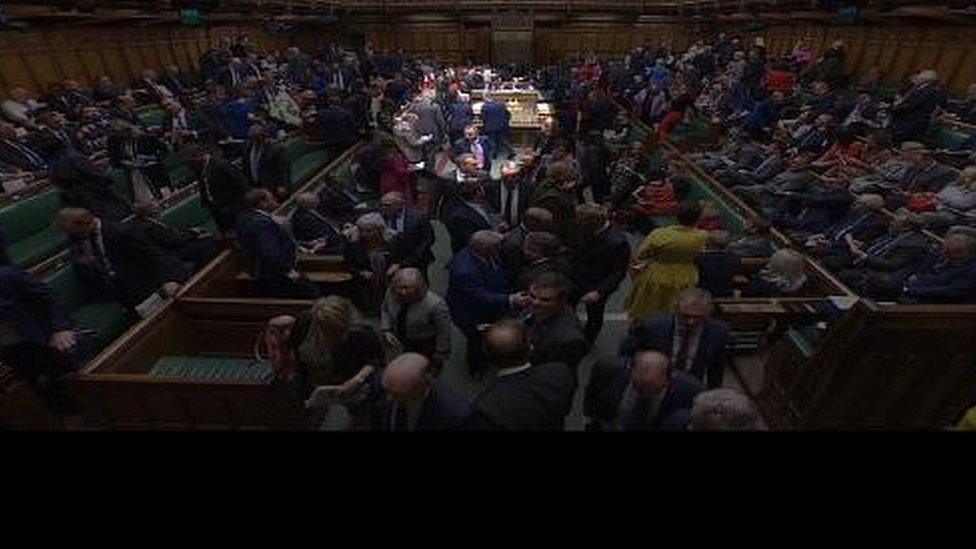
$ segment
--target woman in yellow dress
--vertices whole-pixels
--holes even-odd
[[[695,256],[704,249],[709,232],[693,228],[701,213],[698,203],[690,202],[680,205],[676,215],[678,224],[653,230],[645,239],[637,252],[633,269],[639,272],[634,278],[633,290],[628,300],[628,316],[632,322],[638,322],[653,314],[670,312],[676,295],[683,289],[696,286],[698,279],[698,272],[694,262]]]

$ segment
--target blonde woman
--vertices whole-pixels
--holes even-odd
[[[310,309],[297,317],[289,339],[289,347],[294,355],[295,381],[302,398],[309,398],[317,387],[328,387],[330,396],[346,400],[348,410],[355,421],[366,413],[364,406],[372,390],[376,375],[385,363],[383,346],[376,330],[364,323],[358,310],[348,299],[333,295],[316,301]]]

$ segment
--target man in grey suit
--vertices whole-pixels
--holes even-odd
[[[418,130],[417,126],[419,119],[417,115],[409,111],[403,115],[394,127],[394,136],[396,145],[407,160],[409,162],[414,164],[424,160],[427,156],[424,146],[432,141],[432,136],[423,134]]]
[[[381,306],[381,328],[388,341],[393,345],[400,344],[405,352],[414,352],[425,356],[431,360],[433,369],[436,373],[449,358],[451,353],[451,319],[448,307],[441,297],[430,291],[421,271],[415,268],[405,268],[399,270],[394,276],[390,287]]]
[[[429,94],[424,94],[410,106],[409,111],[417,115],[418,119],[417,126],[417,130],[426,135],[432,135],[432,142],[437,143],[442,143],[448,134],[447,124],[442,111],[438,105],[433,102]]]

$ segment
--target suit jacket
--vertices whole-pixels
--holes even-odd
[[[417,129],[422,134],[429,134],[433,135],[433,143],[442,143],[447,133],[447,124],[442,111],[438,105],[432,102],[421,102],[414,102],[410,107],[409,110],[418,116]]]
[[[473,122],[474,116],[470,103],[460,102],[455,102],[450,105],[450,131],[452,135],[462,133],[465,127]]]
[[[291,216],[292,233],[298,242],[308,242],[325,238],[328,253],[341,254],[346,241],[343,235],[336,226],[323,213],[298,206]]]
[[[689,372],[692,376],[701,381],[710,389],[721,387],[724,373],[724,364],[725,348],[729,331],[729,325],[719,320],[710,319],[704,326],[695,358]],[[652,348],[664,353],[673,359],[677,350],[674,346],[675,315],[655,315],[650,317],[625,339],[620,348],[620,356],[631,356],[640,348]]]
[[[699,275],[698,287],[708,290],[715,297],[733,297],[733,277],[741,271],[741,257],[726,251],[704,251],[695,258],[695,264],[698,269]]]
[[[909,91],[898,105],[892,106],[891,111],[892,116],[890,128],[896,141],[922,138],[927,134],[931,126],[933,113],[937,107],[945,102],[945,93],[936,87],[929,85]]]
[[[351,112],[344,108],[337,106],[331,106],[321,110],[317,114],[310,132],[315,140],[324,142],[327,146],[349,146],[359,141],[359,130],[357,122]]]
[[[208,165],[204,169],[200,179],[200,195],[203,205],[213,212],[218,219],[218,223],[221,223],[220,218],[226,219],[228,223],[233,224],[237,216],[244,208],[244,196],[248,189],[247,181],[241,173],[224,159],[216,156],[211,158]],[[222,225],[220,229],[225,230],[229,228]]]
[[[487,134],[498,132],[508,132],[511,115],[505,104],[499,101],[492,100],[484,103],[482,107],[481,116],[483,124],[483,131]]]
[[[431,250],[435,239],[433,228],[427,216],[417,210],[408,210],[404,213],[402,230],[390,241],[390,260],[394,263],[398,263],[403,267],[414,267],[424,271],[434,260],[434,256]]]
[[[909,278],[906,282],[906,296],[920,301],[942,303],[971,303],[976,302],[976,259],[971,259],[963,263],[949,263],[943,260],[938,262],[930,268]]]
[[[67,311],[50,286],[44,283],[34,276],[19,268],[12,266],[0,265],[0,325],[5,325],[12,329],[17,337],[39,344],[46,345],[52,333],[72,329],[72,321]]]
[[[565,426],[565,418],[571,409],[575,387],[575,381],[571,371],[562,364],[535,364],[524,370],[497,377],[491,380],[472,404],[472,412],[465,426],[468,430],[509,431],[563,431]]]
[[[449,307],[452,319],[461,331],[468,333],[472,331],[480,324],[491,323],[500,319],[510,311],[509,298],[511,289],[505,272],[500,264],[494,266],[490,265],[474,254],[471,247],[465,247],[451,259],[448,266],[449,272],[448,288],[445,300]]]
[[[520,272],[524,259],[523,247],[525,238],[530,231],[521,224],[509,231],[505,234],[502,242],[501,253],[503,263],[513,279],[515,274]]]
[[[569,367],[575,378],[580,363],[589,350],[578,319],[573,311],[567,308],[564,313],[539,321],[531,317],[526,321],[531,331],[530,340],[532,348],[530,360],[532,364],[561,363]]]
[[[572,283],[572,274],[573,268],[567,258],[560,255],[530,262],[524,260],[518,270],[514,271],[513,282],[513,289],[517,291],[527,291],[536,278],[541,275],[548,272],[558,273],[563,276]],[[575,296],[578,290],[574,287],[570,292],[570,296]]]
[[[864,263],[864,267],[872,271],[893,272],[908,269],[920,264],[928,254],[931,247],[931,242],[923,233],[913,232],[902,235],[892,235],[894,239],[885,243],[886,235],[881,236],[864,249],[868,256]]]
[[[403,305],[389,290],[380,308],[380,326],[384,332],[394,334],[407,349],[444,362],[450,358],[451,346],[451,319],[448,306],[438,295],[430,291],[417,302],[410,304],[406,314],[404,329],[402,333],[398,324],[398,318]],[[422,348],[416,348],[414,344],[419,344]]]
[[[518,214],[519,221],[530,203],[535,189],[534,183],[521,178],[515,188],[519,190],[517,197],[513,197],[513,208]],[[502,188],[505,184],[500,180],[491,180],[485,185],[486,197],[487,201],[495,212],[502,213],[505,205],[502,200]]]
[[[394,129],[394,137],[397,146],[408,162],[415,163],[420,162],[424,157],[423,145],[420,141],[422,137],[421,133],[413,126],[398,124]]]
[[[480,144],[482,148],[484,157],[484,164],[482,168],[483,171],[490,173],[491,169],[491,163],[495,153],[495,144],[488,138],[482,135],[477,138],[476,142]],[[466,139],[462,138],[455,141],[453,145],[454,153],[455,157],[462,154],[472,153],[472,149],[473,143],[469,143]]]
[[[581,243],[576,249],[572,261],[573,268],[572,279],[582,294],[595,290],[605,299],[614,293],[626,276],[630,264],[631,250],[630,245],[625,235],[612,227],[608,227],[594,234],[582,234]]]
[[[251,263],[251,271],[254,277],[260,279],[283,279],[296,265],[296,245],[291,235],[267,213],[256,210],[248,210],[239,215],[237,224],[238,238],[240,244]]]
[[[263,187],[273,192],[277,187],[291,188],[291,163],[285,149],[282,145],[274,143],[264,143],[257,158],[257,175],[255,179],[254,168],[251,164],[251,156],[255,146],[253,142],[249,143],[244,155],[244,166],[252,188],[257,187]]]
[[[60,191],[60,198],[63,206],[86,208],[98,217],[114,221],[120,221],[132,213],[129,204],[112,190],[113,180],[93,165],[82,155],[75,151],[68,151],[50,160],[49,176],[53,183]]]
[[[104,266],[92,262],[87,240],[75,242],[72,247],[72,261],[81,277],[101,293],[118,299],[128,307],[133,307],[143,301],[167,282],[183,282],[190,274],[183,265],[162,248],[151,241],[148,236],[133,225],[102,220],[101,235],[107,259],[116,276],[112,277],[104,270]]]
[[[453,200],[451,206],[450,212],[445,222],[446,227],[451,239],[452,250],[455,254],[468,245],[471,236],[477,231],[493,229],[487,220],[471,206],[462,200]]]
[[[0,163],[8,164],[25,171],[36,171],[45,169],[47,165],[43,156],[28,144],[17,141],[10,141],[0,137]]]
[[[435,383],[421,405],[421,411],[411,431],[424,432],[459,430],[470,415],[470,406],[465,399],[447,386]],[[394,408],[388,396],[384,391],[373,406],[372,421],[373,430],[386,432],[394,430],[392,413]]]
[[[633,361],[631,357],[606,357],[599,360],[594,364],[590,378],[584,394],[584,415],[589,421],[588,430],[604,430],[604,423],[617,422],[622,399],[631,380]],[[688,373],[676,370],[671,384],[667,389],[655,415],[645,427],[654,430],[679,430],[684,428],[680,412],[690,410],[696,395],[705,389],[702,384]]]

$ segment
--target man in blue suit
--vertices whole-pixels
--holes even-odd
[[[481,328],[529,305],[530,298],[522,293],[513,293],[500,257],[502,234],[487,230],[475,232],[470,240],[470,244],[455,255],[449,263],[449,283],[445,300],[450,310],[453,322],[467,338],[467,353],[469,369],[472,373],[481,373],[484,368],[484,358]]]
[[[503,101],[498,101],[493,99],[488,96],[483,104],[481,114],[483,125],[483,130],[486,136],[490,139],[496,150],[500,150],[504,149],[509,158],[513,157],[515,153],[509,142],[509,132],[511,115],[506,105]]]
[[[685,421],[693,405],[695,396],[703,390],[702,384],[687,372],[672,370],[668,356],[656,350],[640,349],[631,357],[607,357],[595,363],[584,396],[584,414],[587,419],[586,431],[599,431],[683,430]]]
[[[28,382],[30,386],[48,405],[52,412],[60,416],[77,414],[77,407],[62,378],[73,369],[71,354],[76,346],[76,336],[70,316],[49,286],[21,269],[13,266],[0,266],[0,361],[8,365]]]
[[[372,420],[374,430],[400,432],[457,430],[469,415],[469,405],[463,397],[443,384],[437,383],[432,374],[428,357],[415,353],[404,353],[389,363],[383,373],[381,384],[383,391],[374,404]]]
[[[700,288],[690,288],[678,294],[676,304],[676,314],[651,316],[635,328],[620,346],[620,356],[631,356],[639,349],[655,349],[668,356],[674,370],[687,372],[710,389],[722,386],[725,364],[725,348],[730,327],[724,322],[711,319],[713,304],[710,293]]]
[[[486,172],[490,174],[491,168],[491,163],[495,153],[495,144],[489,139],[479,134],[478,126],[471,124],[464,129],[464,137],[454,142],[453,146],[455,158],[464,154],[470,154],[474,156],[477,161],[477,169]]]
[[[296,244],[292,236],[270,213],[278,206],[272,193],[266,189],[260,188],[249,191],[245,198],[247,210],[241,213],[237,222],[238,240],[251,266],[251,271],[258,294],[262,297],[272,297],[302,299],[313,299],[319,297],[318,289],[310,282],[302,277],[296,268]]]
[[[474,116],[472,108],[469,101],[466,96],[459,96],[457,100],[450,105],[449,110],[449,122],[448,122],[450,138],[452,143],[462,138],[464,129],[473,122]]]
[[[908,277],[904,285],[904,293],[907,298],[923,302],[976,303],[976,239],[966,234],[956,233],[948,235],[943,244],[942,257],[929,268]]]

